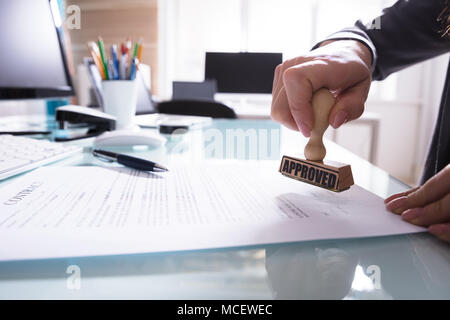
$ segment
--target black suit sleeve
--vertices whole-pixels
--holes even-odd
[[[374,80],[383,80],[390,74],[414,64],[448,52],[450,48],[450,41],[448,37],[442,37],[442,31],[443,27],[438,20],[440,13],[444,8],[443,0],[400,0],[390,7],[383,10],[382,14],[367,24],[357,21],[353,27],[344,29],[330,36],[326,39],[315,45],[313,49],[319,46],[324,41],[329,40],[352,39],[362,42],[372,51],[372,76]]]

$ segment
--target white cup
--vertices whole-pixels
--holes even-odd
[[[132,129],[134,124],[134,119],[136,111],[137,93],[137,84],[136,80],[106,80],[102,81],[102,85],[104,108],[104,112],[115,117],[116,117],[116,129]]]

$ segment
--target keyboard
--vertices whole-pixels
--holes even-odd
[[[10,135],[0,135],[0,180],[31,170],[36,168],[65,158],[75,154],[81,152],[82,148],[78,146],[69,146],[45,140],[38,140],[29,138]]]

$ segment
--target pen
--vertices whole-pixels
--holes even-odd
[[[139,62],[136,56],[132,60],[131,66],[130,67],[130,71],[129,80],[134,80],[136,77],[136,72],[138,65]]]
[[[127,56],[128,55],[124,54],[120,57],[119,72],[120,78],[121,80],[125,80],[127,79],[127,75],[128,61]]]
[[[126,49],[125,53],[128,55],[132,54],[131,53],[130,50],[131,52],[132,43],[130,39],[128,38],[127,37],[125,44],[125,51]]]
[[[117,72],[116,71],[113,60],[112,59],[108,59],[107,62],[108,68],[108,72],[111,80],[115,80],[119,79],[119,73]]]
[[[139,43],[136,43],[134,47],[134,50],[132,58],[137,57],[139,48]]]
[[[127,50],[128,50],[125,44],[126,43],[121,43],[121,53],[122,55],[126,55],[128,53]]]
[[[137,57],[139,61],[142,61],[142,51],[143,47],[142,44],[139,44],[138,52],[137,53]]]
[[[108,76],[107,60],[105,51],[104,46],[104,44],[102,38],[99,38],[98,43],[98,45],[100,52],[101,59],[104,67],[105,73],[105,79],[107,80],[111,79],[110,78],[109,74]]]
[[[103,64],[101,60],[100,53],[98,46],[95,42],[91,41],[88,44],[89,50],[94,61],[94,62],[99,70],[101,76],[104,81],[106,78],[105,72]]]
[[[93,151],[93,155],[104,160],[109,161],[115,161],[127,167],[139,170],[145,171],[164,172],[169,170],[163,166],[148,160],[138,158],[129,156],[124,154],[119,154],[112,152],[101,150],[95,149]]]
[[[17,136],[24,135],[47,135],[53,133],[50,131],[0,131],[0,135],[6,135],[4,134]]]
[[[117,45],[113,44],[111,47],[111,57],[113,61],[114,67],[114,79],[119,79],[119,63],[117,51]]]

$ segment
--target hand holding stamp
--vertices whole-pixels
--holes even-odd
[[[322,88],[315,92],[311,100],[314,116],[314,124],[311,133],[310,139],[305,147],[304,153],[307,160],[283,156],[279,171],[286,176],[319,186],[334,191],[342,191],[348,189],[353,183],[353,178],[350,165],[327,161],[326,163],[322,162],[326,154],[326,149],[323,143],[323,136],[329,125],[328,121],[330,112],[335,102],[335,99],[328,89]]]

